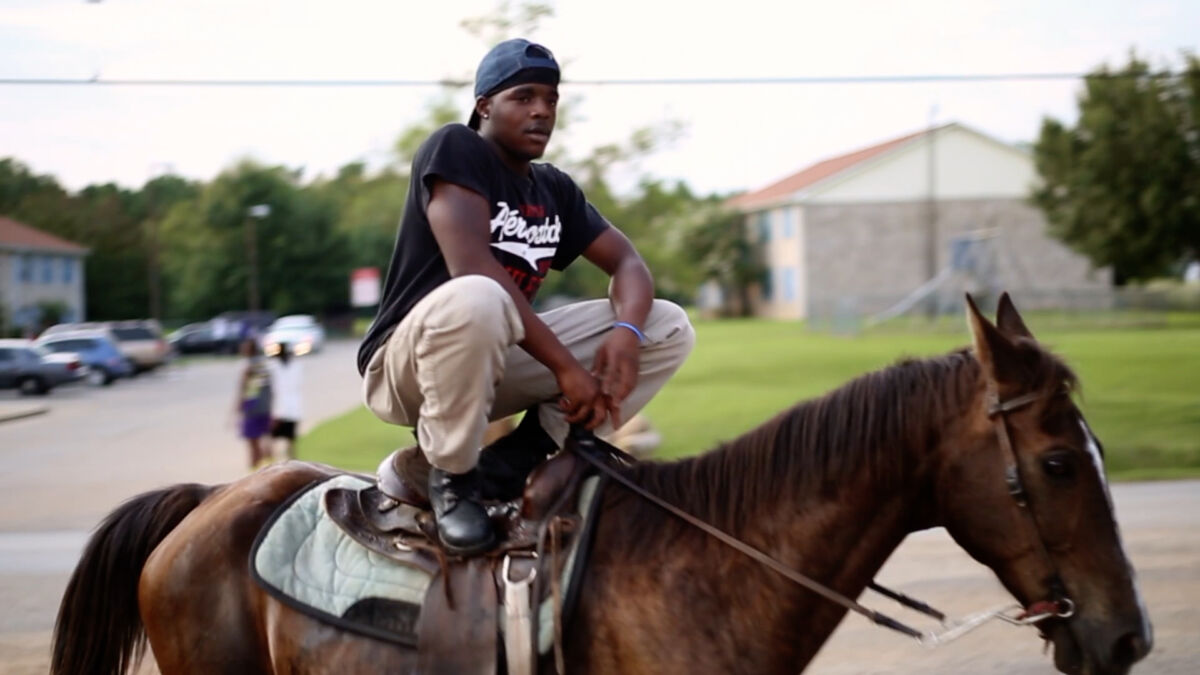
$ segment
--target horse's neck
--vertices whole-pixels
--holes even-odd
[[[838,496],[816,502],[798,512],[798,516],[781,525],[779,532],[768,539],[779,542],[772,553],[778,560],[849,599],[855,600],[910,531],[912,512],[923,509],[918,492],[911,490],[878,491],[873,485],[846,486]],[[785,582],[790,588],[781,589],[782,603],[794,615],[804,617],[806,631],[792,634],[793,664],[807,664],[848,612],[840,606],[804,591],[790,582]]]
[[[811,659],[844,615],[844,609],[805,590],[734,549],[674,518],[650,519],[628,493],[608,502],[601,530],[637,532],[636,541],[622,535],[597,539],[594,558],[606,572],[597,579],[596,601],[608,606],[592,608],[607,625],[642,654],[670,645],[654,643],[657,638],[687,642],[697,662],[715,668],[723,664],[744,672],[795,672]],[[748,499],[746,487],[712,483],[695,495],[696,503],[726,503],[734,497],[744,499],[744,520],[735,528],[725,524],[725,530],[800,573],[852,599],[856,598],[907,533],[908,517],[917,493],[910,488],[882,488],[860,478],[825,498],[803,499],[797,495],[795,503]],[[658,626],[650,638],[638,626]],[[607,551],[604,539],[624,544]],[[661,664],[667,671],[679,665]]]
[[[896,488],[882,489],[866,480],[858,480],[841,488],[837,493],[801,504],[769,506],[756,517],[756,533],[751,534],[765,552],[792,569],[851,600],[856,599],[909,532],[911,512],[923,506],[913,503],[919,499],[917,492]],[[771,571],[762,568],[748,571],[746,584],[765,584],[772,589],[772,602],[749,608],[744,621],[732,620],[731,625],[754,625],[755,621],[769,620],[786,639],[765,647],[764,653],[785,655],[786,668],[798,668],[810,661],[844,616],[847,610],[804,589]]]

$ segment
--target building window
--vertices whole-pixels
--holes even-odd
[[[769,212],[764,211],[759,213],[758,222],[759,238],[762,243],[768,243],[771,239],[771,224],[769,214]]]
[[[771,301],[773,298],[773,270],[768,269],[764,271],[761,282],[762,288],[762,296],[765,301]]]
[[[41,270],[40,281],[44,284],[51,284],[54,280],[54,271],[53,267],[54,259],[52,256],[41,256]]]
[[[785,207],[782,211],[783,227],[782,225],[783,232],[782,237],[785,239],[791,239],[794,233],[793,216],[793,209],[789,207]]]
[[[66,284],[70,284],[74,282],[75,261],[72,257],[66,256],[62,258],[62,281]]]
[[[794,302],[796,298],[795,273],[795,268],[791,267],[787,267],[782,270],[783,274],[782,290],[783,294],[783,299],[788,302]]]
[[[30,254],[16,256],[16,264],[18,281],[28,283],[33,281],[33,258]]]

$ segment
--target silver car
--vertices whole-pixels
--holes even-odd
[[[29,395],[33,394],[40,395],[48,393],[55,387],[84,379],[89,371],[76,354],[68,353],[55,354],[36,346],[29,340],[6,339],[0,341],[0,388],[16,388],[23,394]]]
[[[139,320],[99,322],[84,322],[53,325],[41,333],[41,338],[56,336],[62,333],[84,330],[103,331],[138,372],[153,370],[166,362],[170,354],[169,346],[163,336],[160,323],[152,319]]]

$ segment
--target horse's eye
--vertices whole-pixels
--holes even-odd
[[[1044,472],[1049,476],[1060,479],[1069,478],[1073,476],[1075,472],[1075,460],[1073,454],[1066,451],[1050,453],[1042,459],[1042,467]]]

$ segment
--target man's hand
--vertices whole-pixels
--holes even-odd
[[[621,321],[636,326],[644,325],[651,309],[654,295],[653,280],[645,263],[631,243],[618,229],[609,227],[584,250],[585,257],[611,277],[609,293],[614,314]],[[637,383],[640,357],[638,342],[639,334],[625,327],[614,326],[610,334],[594,355],[593,373],[601,381],[607,412],[611,417],[614,430],[621,425],[620,406]]]
[[[592,373],[600,381],[601,391],[605,398],[608,413],[611,417],[614,430],[621,426],[620,406],[636,385],[639,371],[639,346],[637,334],[625,328],[616,327],[595,354]]]
[[[560,407],[567,413],[566,420],[572,424],[581,423],[589,430],[593,430],[605,421],[608,409],[606,399],[601,390],[601,382],[578,363],[578,361],[555,375],[561,392]]]

